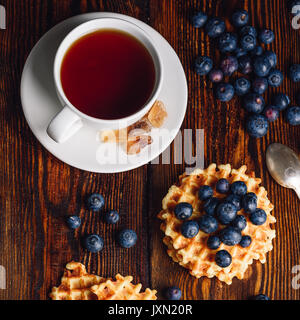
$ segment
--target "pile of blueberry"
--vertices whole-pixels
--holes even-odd
[[[104,246],[104,239],[97,234],[91,234],[83,238],[83,244],[86,249],[92,253],[96,253],[102,250]],[[125,248],[129,248],[135,245],[137,241],[137,236],[136,232],[130,229],[124,229],[118,233],[117,240],[121,247]],[[96,212],[100,211],[105,206],[105,201],[103,197],[99,194],[94,193],[87,198],[87,209]],[[112,210],[105,213],[104,218],[105,222],[109,224],[116,224],[120,219],[119,215],[117,211]],[[74,230],[79,228],[81,224],[81,220],[79,216],[74,215],[67,217],[67,224],[70,229]]]
[[[174,212],[177,218],[184,221],[181,227],[181,234],[186,238],[192,238],[196,236],[200,230],[209,235],[207,242],[207,246],[213,250],[217,250],[223,242],[227,246],[239,245],[244,248],[250,245],[252,240],[250,236],[240,234],[247,227],[247,221],[244,215],[238,214],[239,211],[243,209],[245,213],[249,214],[249,218],[252,224],[257,225],[261,225],[265,223],[267,219],[267,214],[263,209],[257,208],[257,198],[256,194],[252,192],[248,192],[246,184],[242,181],[237,181],[230,184],[227,179],[221,178],[216,184],[216,191],[221,194],[227,194],[227,197],[220,199],[213,196],[213,189],[209,186],[205,185],[200,188],[198,194],[199,199],[204,202],[203,208],[205,213],[198,221],[192,220],[187,220],[192,216],[193,210],[191,204],[184,202],[178,203],[175,208]],[[224,268],[229,266],[232,262],[232,258],[229,252],[225,250],[216,251],[215,260],[217,265]],[[219,230],[219,225],[225,226],[225,228]]]
[[[249,134],[256,138],[262,138],[268,131],[269,123],[277,119],[280,111],[286,108],[286,120],[292,125],[300,125],[300,106],[293,106],[288,108],[290,101],[289,97],[284,94],[280,94],[275,97],[272,105],[265,106],[265,101],[262,95],[269,86],[274,87],[278,87],[282,84],[283,78],[282,72],[276,68],[277,60],[276,54],[270,50],[265,50],[258,42],[265,45],[272,43],[275,37],[273,31],[266,29],[259,32],[252,26],[248,25],[249,19],[248,11],[242,10],[237,10],[233,15],[231,20],[233,24],[237,29],[237,33],[227,32],[224,21],[216,17],[208,17],[204,12],[199,12],[193,16],[192,21],[194,27],[199,28],[204,27],[207,34],[210,38],[216,39],[220,52],[224,55],[221,61],[219,68],[213,68],[213,63],[212,59],[206,56],[198,56],[195,61],[195,69],[196,73],[202,76],[207,75],[211,81],[215,84],[215,96],[221,101],[226,102],[231,100],[235,94],[243,98],[243,107],[250,115],[246,122],[246,128]],[[300,64],[295,64],[290,67],[289,76],[295,82],[300,82]],[[238,71],[245,76],[236,78],[233,84],[222,81],[225,76],[231,76]],[[297,98],[297,103],[300,105],[300,92]]]

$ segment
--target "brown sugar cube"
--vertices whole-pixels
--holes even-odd
[[[156,101],[150,111],[148,115],[148,119],[153,127],[158,128],[160,128],[163,124],[167,115],[168,115],[164,106],[163,102],[159,101]]]
[[[149,136],[143,135],[138,138],[138,140],[134,141],[128,141],[127,146],[127,154],[133,155],[136,154],[140,153],[143,148],[152,143],[152,138]]]

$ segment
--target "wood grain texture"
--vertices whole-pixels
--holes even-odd
[[[264,159],[266,147],[273,142],[285,143],[300,154],[300,128],[289,126],[282,117],[270,126],[269,134],[261,140],[252,140],[244,131],[245,115],[237,98],[229,103],[220,103],[214,99],[211,85],[206,78],[198,77],[192,70],[194,57],[199,54],[214,56],[219,59],[214,43],[200,30],[193,29],[189,21],[191,15],[197,8],[224,18],[229,29],[231,28],[228,18],[236,7],[242,7],[250,12],[252,25],[273,29],[277,38],[270,47],[278,54],[279,68],[285,72],[291,62],[300,63],[300,44],[299,31],[292,30],[291,19],[286,3],[280,0],[211,1],[181,0],[23,0],[1,0],[7,11],[7,30],[0,30],[0,253],[0,264],[7,269],[7,290],[0,290],[0,299],[46,299],[52,286],[58,284],[65,263],[72,259],[85,263],[89,271],[106,276],[114,276],[117,272],[134,275],[134,280],[160,290],[169,285],[178,285],[183,291],[184,299],[244,299],[261,291],[276,299],[300,299],[300,290],[293,290],[291,285],[292,275],[291,270],[294,265],[300,264],[300,226],[299,201],[294,193],[275,184],[267,172]],[[19,92],[21,74],[26,58],[39,38],[54,25],[73,15],[97,11],[109,11],[122,13],[138,18],[152,26],[166,38],[180,57],[186,73],[189,87],[188,111],[182,128],[205,129],[205,165],[215,163],[230,163],[236,166],[245,164],[261,178],[275,207],[277,237],[266,264],[254,263],[249,269],[245,280],[234,280],[231,287],[214,279],[195,279],[167,256],[156,216],[161,208],[161,201],[170,186],[184,170],[185,165],[148,165],[129,172],[118,174],[93,174],[74,169],[56,159],[41,146],[32,134],[24,118],[21,107]],[[121,222],[116,226],[108,226],[103,223],[100,215],[88,212],[83,205],[84,196],[92,192],[99,192],[106,196],[106,209],[113,208],[121,212]],[[98,255],[90,254],[82,249],[80,243],[81,235],[93,232],[101,233],[105,240],[105,249]],[[139,240],[136,246],[128,251],[115,245],[114,236],[121,227],[130,227],[137,231]],[[268,91],[265,97],[269,102],[274,92],[284,91],[294,98],[300,87],[286,78],[282,87]],[[82,227],[77,232],[70,232],[64,223],[65,215],[79,214],[83,221]]]

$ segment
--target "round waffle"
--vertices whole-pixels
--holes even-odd
[[[238,169],[232,169],[229,164],[216,166],[216,164],[212,164],[206,169],[197,169],[190,175],[184,174],[180,176],[178,184],[171,186],[168,193],[162,201],[162,210],[158,216],[162,221],[161,228],[165,235],[163,241],[168,247],[167,251],[169,255],[173,260],[189,270],[190,274],[198,278],[205,276],[211,278],[215,276],[220,280],[230,285],[233,278],[243,279],[245,272],[250,264],[256,259],[265,264],[266,258],[266,252],[273,250],[272,241],[275,237],[275,230],[272,230],[270,225],[276,222],[276,218],[270,214],[274,207],[267,197],[267,192],[264,187],[260,187],[261,179],[255,177],[254,171],[246,175],[247,166],[243,166]],[[222,243],[220,247],[216,250],[209,249],[206,244],[209,235],[201,231],[193,239],[188,239],[183,236],[180,231],[181,225],[183,221],[176,218],[174,211],[175,206],[180,202],[189,202],[193,207],[193,212],[191,220],[198,219],[204,214],[203,207],[203,201],[198,199],[198,190],[203,185],[208,185],[213,188],[215,197],[222,198],[226,196],[215,191],[216,182],[222,178],[226,178],[231,184],[235,181],[245,181],[248,191],[256,194],[258,199],[257,207],[265,210],[267,217],[267,221],[262,225],[258,226],[251,223],[246,213],[242,210],[238,213],[245,215],[247,222],[247,227],[242,231],[242,235],[248,235],[252,237],[252,242],[249,247],[245,248],[238,245],[232,246],[228,246]],[[215,252],[225,249],[232,255],[232,261],[231,265],[225,268],[219,267],[215,262]],[[220,226],[219,229],[224,228],[224,226]]]
[[[144,292],[140,292],[143,285],[139,284],[135,285],[131,283],[134,278],[130,276],[124,277],[117,273],[115,281],[110,279],[98,285],[91,286],[91,291],[97,296],[98,300],[157,300],[156,296],[157,290],[150,290],[148,287]]]
[[[72,261],[66,265],[59,287],[53,287],[49,297],[53,300],[95,300],[98,298],[91,292],[90,287],[97,285],[107,280],[94,274],[88,274],[84,265],[78,262]]]
[[[139,284],[135,285],[131,283],[133,279],[131,276],[123,277],[117,273],[116,280],[102,278],[96,275],[91,274],[87,274],[85,266],[78,262],[72,261],[66,265],[66,268],[59,287],[53,287],[49,297],[53,300],[155,300],[157,299],[156,295],[157,291],[146,288],[145,292],[140,292],[143,285]]]

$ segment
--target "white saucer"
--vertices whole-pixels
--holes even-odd
[[[156,158],[170,145],[180,128],[185,115],[187,104],[187,84],[185,74],[180,61],[174,50],[160,34],[146,24],[134,18],[118,14],[101,12],[79,15],[66,20],[56,26],[43,36],[33,49],[27,60],[23,72],[21,83],[21,99],[25,116],[28,123],[35,136],[45,148],[60,160],[74,167],[91,172],[104,173],[113,173],[127,171],[142,166]],[[63,38],[76,26],[89,20],[104,17],[120,17],[136,24],[149,33],[159,48],[164,68],[164,83],[159,97],[164,103],[168,112],[168,117],[162,128],[153,132],[153,143],[150,147],[146,147],[139,155],[127,156],[121,147],[116,148],[116,144],[102,144],[99,140],[96,130],[85,126],[64,144],[57,144],[46,134],[46,129],[53,116],[60,111],[62,107],[56,94],[53,78],[53,64],[56,51]],[[117,149],[116,159],[103,157],[106,151],[102,148]]]

